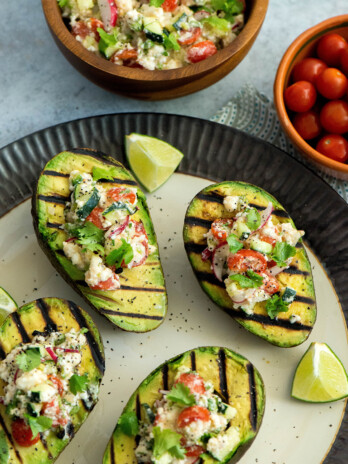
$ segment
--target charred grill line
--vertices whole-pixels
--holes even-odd
[[[62,223],[57,223],[47,222],[46,225],[47,228],[57,229],[61,229]]]
[[[192,371],[196,371],[196,358],[195,351],[191,351],[190,355],[191,363],[191,369]]]
[[[315,304],[315,302],[312,298],[299,295],[296,295],[294,301],[306,304],[311,305]]]
[[[136,291],[153,292],[164,293],[166,289],[162,288],[151,288],[137,287],[121,285],[120,289],[123,290]]]
[[[310,275],[308,271],[303,271],[299,269],[295,266],[290,266],[290,267],[284,270],[283,272],[287,274],[294,275],[299,275],[308,276]]]
[[[60,196],[46,195],[40,195],[42,194],[38,195],[38,199],[42,201],[65,205],[66,203],[69,199],[69,197]]]
[[[210,229],[211,225],[213,221],[211,220],[207,220],[193,216],[186,216],[185,219],[185,224],[191,226],[199,226],[208,229]]]
[[[72,423],[73,422],[69,422],[67,425],[67,433],[71,440],[74,437],[75,433],[74,427]]]
[[[128,313],[116,311],[104,308],[100,308],[100,312],[103,314],[107,314],[116,316],[125,317],[154,320],[162,320],[164,316],[158,316],[144,315],[136,313]]]
[[[247,369],[249,380],[249,385],[250,407],[250,422],[252,427],[255,432],[257,428],[258,419],[257,402],[256,393],[256,389],[254,373],[254,368],[252,364],[248,363],[246,367]]]
[[[63,173],[52,170],[45,170],[43,173],[43,175],[58,177],[69,178],[69,174],[67,173]]]
[[[110,183],[130,185],[134,186],[138,186],[137,182],[133,180],[128,179],[114,178],[112,180],[108,179],[101,179],[97,182],[106,183]]]
[[[90,407],[85,400],[82,400],[82,403],[86,411],[90,412],[91,411],[92,411],[95,405],[94,402],[93,404],[92,402]]]
[[[220,391],[224,402],[227,403],[229,402],[228,388],[227,385],[226,364],[226,357],[224,349],[220,349],[218,355],[218,360],[219,373]]]
[[[42,299],[38,299],[37,301],[36,299],[36,305],[39,309],[46,324],[45,328],[44,330],[49,333],[54,332],[58,330],[56,323],[53,321],[49,315],[49,307],[46,302]]]
[[[168,380],[168,364],[164,364],[162,370],[162,374],[163,390],[167,390],[169,389]]]
[[[53,460],[53,457],[50,451],[46,441],[44,437],[42,432],[40,432],[39,437],[40,435],[40,440],[48,455],[49,460]]]
[[[1,359],[5,359],[6,358],[6,354],[0,341],[0,357]]]
[[[116,464],[115,457],[114,443],[114,439],[112,438],[111,437],[110,444],[110,454],[111,464]]]
[[[204,281],[210,283],[219,287],[225,290],[226,289],[225,286],[224,282],[220,282],[215,276],[212,272],[196,272],[198,280],[203,282]]]
[[[3,418],[1,414],[0,415],[0,423],[1,427],[10,443],[11,443],[12,447],[14,450],[17,458],[20,463],[23,463],[23,460],[19,452],[15,446],[13,438],[11,433],[7,430],[4,419]]]
[[[206,247],[206,244],[200,244],[192,242],[188,242],[184,244],[186,252],[189,253],[193,252],[191,253],[201,254]]]
[[[239,311],[228,308],[225,308],[229,314],[230,314],[235,318],[245,320],[251,320],[255,322],[258,322],[265,326],[273,326],[280,327],[291,330],[306,331],[311,331],[313,327],[296,322],[292,324],[289,320],[277,319],[271,319],[270,317],[261,315],[255,314],[248,315],[242,311]]]
[[[224,196],[213,192],[210,194],[199,193],[196,197],[197,198],[200,200],[208,202],[211,202],[223,204]]]
[[[86,155],[96,158],[100,161],[100,158],[102,158],[102,161],[108,164],[112,164],[111,162],[106,159],[106,155],[104,153],[97,150],[92,149],[76,148],[75,148],[67,150],[71,153]]]
[[[30,338],[27,333],[22,323],[19,314],[16,312],[14,312],[10,314],[10,315],[13,321],[17,327],[18,331],[21,336],[23,343],[28,343],[30,342]]]
[[[102,374],[105,370],[105,362],[104,357],[102,353],[99,348],[98,344],[91,331],[90,331],[86,321],[78,306],[72,302],[68,300],[68,305],[70,309],[72,314],[82,329],[84,327],[88,329],[88,332],[85,333],[86,339],[91,351],[92,356],[97,367]]]
[[[141,406],[139,394],[137,394],[136,399],[136,415],[138,419],[139,423],[141,420]],[[135,437],[135,442],[137,447],[138,446],[140,441],[141,437],[138,433]]]

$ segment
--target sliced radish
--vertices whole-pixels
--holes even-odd
[[[117,18],[118,14],[117,11],[117,7],[114,0],[97,0],[102,20],[106,29],[107,30],[108,30],[116,25]]]
[[[280,267],[276,265],[272,267],[267,269],[268,273],[273,276],[275,276],[277,275],[286,269],[287,269],[288,266],[282,267]]]
[[[226,264],[229,253],[229,247],[227,243],[226,242],[221,244],[214,250],[212,257],[212,269],[216,278],[220,281],[222,281],[222,278],[224,273],[226,269]]]
[[[57,363],[58,357],[50,347],[47,347],[45,348],[47,352],[55,363],[56,361]]]
[[[118,235],[122,232],[123,232],[125,228],[126,228],[129,223],[130,217],[128,214],[125,220],[117,229],[113,230],[110,234],[110,238],[114,237],[114,236]]]

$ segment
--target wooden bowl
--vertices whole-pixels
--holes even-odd
[[[266,14],[269,0],[247,0],[246,24],[236,39],[225,48],[219,51],[214,55],[201,62],[172,70],[153,71],[116,65],[86,49],[71,34],[64,23],[56,0],[42,0],[42,5],[47,23],[57,45],[64,55],[75,68],[94,83],[108,90],[128,96],[148,100],[159,100],[180,97],[200,90],[205,88],[221,79],[240,63],[250,49],[260,29]]]
[[[284,101],[284,92],[289,84],[292,71],[296,63],[309,56],[315,56],[316,45],[319,39],[327,33],[332,32],[340,34],[348,41],[348,13],[328,19],[308,29],[295,39],[286,51],[282,59],[278,68],[274,84],[274,102],[282,127],[291,141],[303,155],[324,172],[340,179],[348,180],[348,164],[342,163],[331,159],[323,155],[317,151],[302,138],[295,129],[289,117]]]

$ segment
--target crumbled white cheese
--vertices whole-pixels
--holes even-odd
[[[101,257],[97,255],[93,255],[91,259],[90,266],[88,270],[85,275],[85,280],[88,285],[92,287],[97,285],[101,282],[103,282],[111,278],[113,279],[113,285],[107,290],[112,290],[120,288],[120,284],[118,276],[114,274],[112,270],[106,266],[105,266]]]
[[[84,252],[82,251],[82,247],[72,241],[64,241],[63,244],[63,249],[64,253],[78,269],[84,270],[88,267],[90,260],[91,255],[88,251]]]

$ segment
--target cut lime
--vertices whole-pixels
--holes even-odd
[[[11,296],[1,287],[0,288],[0,325],[4,320],[8,314],[18,309],[18,305],[17,304]]]
[[[330,402],[338,400],[348,396],[348,376],[341,362],[327,344],[313,342],[305,353],[297,366],[293,382],[291,396],[297,399],[308,402]]]
[[[171,145],[159,139],[152,137],[135,133],[126,136],[126,154],[128,162],[134,174],[147,191],[152,192],[161,186],[173,173],[179,164],[184,155],[181,152]]]

